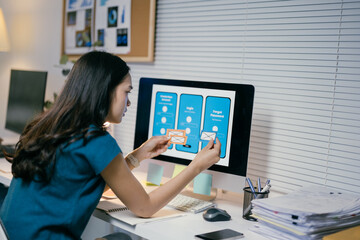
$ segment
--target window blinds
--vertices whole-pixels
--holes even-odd
[[[223,0],[204,1],[176,0],[157,0],[157,11],[155,47],[155,60],[153,64],[130,63],[133,80],[134,90],[130,97],[132,104],[121,124],[115,127],[115,136],[124,153],[131,151],[133,147],[136,113],[138,81],[140,77],[153,77],[177,79],[251,84],[255,86],[255,98],[247,176],[253,179],[258,177],[271,179],[274,190],[286,193],[297,187],[311,183],[322,184],[344,190],[360,193],[360,42],[360,1],[333,0],[253,1]]]

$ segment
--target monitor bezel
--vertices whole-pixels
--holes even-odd
[[[255,89],[253,85],[245,84],[223,83],[199,81],[179,80],[152,78],[140,78],[138,96],[136,121],[134,143],[134,148],[138,147],[148,139],[149,126],[151,106],[152,90],[154,84],[163,85],[189,87],[203,89],[214,89],[235,91],[235,101],[232,133],[230,149],[236,149],[234,150],[230,150],[229,166],[214,165],[209,168],[209,170],[232,174],[242,176],[246,176],[248,158],[250,142],[251,125],[252,119]],[[192,161],[190,160],[163,155],[160,155],[155,159],[180,164],[187,165]]]

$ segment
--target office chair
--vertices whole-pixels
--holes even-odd
[[[132,240],[132,238],[128,235],[126,233],[118,232],[117,233],[113,233],[105,236],[101,238],[96,238],[96,240]],[[9,240],[9,238],[6,231],[5,227],[3,224],[2,220],[0,218],[0,240]]]
[[[6,231],[5,226],[4,226],[2,221],[0,218],[0,226],[1,224],[0,231],[0,239],[3,240],[8,240],[9,238]]]

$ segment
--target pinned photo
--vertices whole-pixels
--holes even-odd
[[[87,47],[91,46],[91,39],[90,32],[86,30],[84,31],[77,31],[76,34],[76,47]]]
[[[83,31],[77,31],[76,34],[76,47],[83,47],[85,46],[85,42],[83,38]]]
[[[98,43],[97,46],[104,46],[104,29],[98,29],[97,34],[97,39]]]
[[[118,7],[112,7],[108,8],[108,27],[117,27],[118,13]]]
[[[118,48],[120,46],[128,46],[128,29],[126,28],[122,29],[117,29],[117,44]]]
[[[67,25],[70,26],[76,25],[76,11],[72,11],[74,12],[68,12],[67,15]]]
[[[92,9],[87,9],[85,12],[85,28],[91,28],[92,16]]]

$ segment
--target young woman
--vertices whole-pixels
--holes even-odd
[[[165,184],[148,194],[130,171],[142,160],[152,158],[164,152],[169,146],[168,140],[164,135],[151,138],[124,158],[118,144],[104,128],[104,122],[120,123],[130,103],[128,96],[132,88],[131,78],[127,64],[118,57],[104,52],[91,52],[82,56],[75,64],[60,95],[52,108],[35,119],[26,127],[17,145],[15,155],[11,157],[13,178],[0,212],[0,216],[11,239],[79,239],[107,184],[124,204],[135,214],[142,217],[149,217],[162,208],[174,197],[199,173],[219,161],[221,143],[212,141],[200,152],[196,156],[186,169]]]

